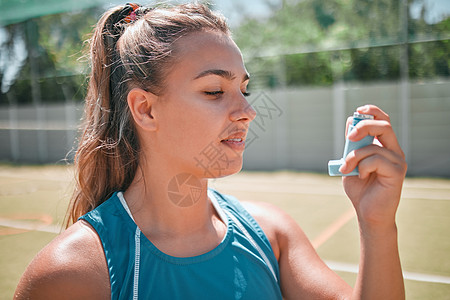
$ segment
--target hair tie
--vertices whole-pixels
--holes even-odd
[[[132,3],[127,3],[126,6],[129,6],[131,9],[128,14],[124,19],[124,20],[126,23],[130,23],[136,20],[136,11],[140,6],[138,4]]]

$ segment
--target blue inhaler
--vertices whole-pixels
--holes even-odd
[[[339,170],[345,159],[348,154],[352,151],[369,145],[373,143],[374,136],[367,136],[362,139],[356,142],[352,142],[347,137],[345,143],[344,152],[342,158],[338,160],[330,160],[328,163],[328,172],[330,176],[355,176],[359,175],[358,166],[348,174],[342,174]],[[374,116],[366,114],[360,114],[356,112],[353,115],[353,120],[352,124],[348,128],[347,136],[352,131],[356,124],[363,120],[373,120]]]

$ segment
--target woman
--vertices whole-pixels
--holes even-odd
[[[344,187],[357,212],[361,236],[361,262],[357,281],[353,290],[323,263],[300,228],[286,213],[275,207],[263,203],[242,204],[233,198],[208,189],[208,179],[240,171],[247,130],[256,113],[245,99],[249,77],[243,63],[240,51],[233,41],[223,18],[201,5],[194,4],[150,9],[128,4],[108,11],[100,20],[91,39],[91,55],[92,71],[86,101],[85,125],[75,162],[78,180],[69,213],[72,225],[38,254],[24,273],[16,292],[16,299],[212,299],[294,299],[301,298],[322,299],[347,298],[404,299],[403,281],[398,253],[395,215],[406,170],[405,160],[386,114],[378,108],[370,105],[359,108],[358,112],[375,115],[375,120],[360,122],[348,138],[358,140],[369,134],[376,136],[381,146],[375,144],[351,153],[340,171],[347,174],[359,164],[360,176],[344,178]],[[214,154],[217,167],[206,171],[198,157],[203,153]]]

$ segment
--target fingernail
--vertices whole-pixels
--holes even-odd
[[[346,164],[344,163],[340,166],[339,171],[341,173],[345,172],[346,166]]]

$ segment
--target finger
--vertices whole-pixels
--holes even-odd
[[[386,113],[376,106],[374,105],[366,104],[368,105],[364,105],[357,108],[356,111],[361,114],[369,114],[374,116],[374,119],[381,120],[385,120],[389,122],[390,122],[390,118],[389,117]],[[347,135],[348,131],[348,129],[353,120],[353,117],[348,117],[346,122],[346,126],[345,135]]]
[[[381,120],[388,121],[390,124],[390,119],[389,115],[382,110],[378,107],[377,106],[368,104],[357,108],[356,111],[359,113],[364,114],[368,114],[373,115],[375,120]]]
[[[350,127],[350,123],[351,125],[353,121],[353,117],[348,117],[346,121],[345,136],[347,136],[349,125]]]
[[[404,158],[396,153],[378,145],[372,144],[372,145],[355,150],[349,153],[345,159],[344,164],[341,166],[340,171],[345,174],[350,172],[356,168],[363,160],[375,155],[377,155],[385,158],[385,160],[391,164],[395,164],[402,165],[404,164]]]
[[[358,141],[367,136],[368,135],[375,136],[382,145],[388,149],[393,151],[403,156],[404,155],[391,124],[385,120],[365,120],[360,122],[356,125],[348,136],[351,141]]]
[[[358,166],[359,173],[359,177],[362,179],[366,178],[372,173],[376,173],[378,176],[394,178],[403,178],[406,173],[406,163],[398,161],[397,163],[394,163],[386,157],[382,155],[377,154],[366,157],[365,159],[361,160]]]

